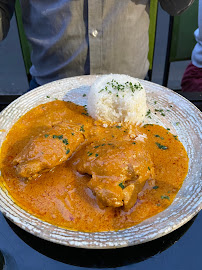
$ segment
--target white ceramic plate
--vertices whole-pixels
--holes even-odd
[[[140,80],[146,89],[148,106],[151,111],[151,118],[146,120],[158,124],[171,129],[172,133],[178,135],[180,140],[186,148],[189,158],[189,171],[185,180],[172,205],[162,212],[153,217],[148,219],[141,223],[128,229],[117,231],[93,233],[87,233],[63,229],[42,221],[26,212],[16,205],[8,194],[4,190],[0,189],[0,209],[3,214],[21,228],[41,238],[57,243],[69,246],[88,248],[97,248],[101,249],[122,247],[140,244],[160,237],[171,232],[186,223],[202,209],[201,164],[202,114],[195,106],[183,97],[168,89],[153,83]],[[7,133],[20,116],[39,104],[48,102],[55,99],[71,100],[82,105],[86,104],[87,99],[82,95],[87,93],[90,86],[98,76],[83,76],[79,77],[69,78],[47,84],[29,92],[17,99],[1,112],[0,117],[0,146],[2,145]],[[166,116],[162,116],[160,113],[154,114],[154,109],[162,109],[163,107]]]

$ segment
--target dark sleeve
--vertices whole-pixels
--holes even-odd
[[[0,0],[0,41],[2,40],[6,37],[10,27],[10,21],[12,17],[14,10],[15,4],[15,0]]]
[[[159,0],[160,3],[162,8],[171,15],[173,16],[178,15],[188,8],[194,1],[195,0]]]

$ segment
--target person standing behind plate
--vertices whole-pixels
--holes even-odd
[[[149,39],[148,35],[149,23],[149,0],[68,0],[20,0],[22,11],[23,24],[27,38],[32,48],[31,60],[32,64],[30,71],[32,78],[31,85],[34,87],[56,80],[68,77],[90,74],[100,74],[117,73],[130,75],[139,78],[144,79],[150,66],[147,58],[149,47]],[[14,10],[15,0],[0,0],[0,39],[4,39],[9,29],[9,24]],[[172,15],[180,14],[195,1],[193,0],[159,0],[162,8]]]

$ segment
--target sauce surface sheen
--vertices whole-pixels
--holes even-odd
[[[136,126],[132,127],[132,133],[145,137],[145,144],[151,156],[154,166],[154,173],[155,183],[152,187],[145,189],[139,193],[137,202],[128,212],[121,208],[114,208],[110,207],[102,208],[98,206],[96,198],[87,185],[91,177],[90,175],[78,173],[75,167],[75,163],[80,159],[76,152],[66,161],[61,164],[31,180],[26,180],[18,176],[13,164],[13,160],[29,141],[31,137],[36,137],[40,132],[49,128],[52,124],[67,120],[73,123],[80,123],[84,131],[92,133],[90,137],[91,142],[96,141],[103,141],[103,144],[115,138],[123,142],[131,130],[123,126],[104,127],[87,115],[85,107],[79,106],[69,102],[59,101],[53,101],[39,106],[31,110],[18,120],[9,132],[1,150],[1,170],[2,174],[1,181],[3,185],[8,191],[10,195],[17,204],[26,211],[43,220],[57,226],[70,229],[88,232],[105,231],[124,229],[139,223],[148,218],[155,215],[168,207],[172,202],[181,187],[188,170],[188,159],[186,151],[182,144],[177,137],[161,126],[155,125]],[[91,155],[96,155],[96,150]]]

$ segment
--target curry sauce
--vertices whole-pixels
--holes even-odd
[[[1,181],[3,185],[8,191],[13,200],[23,209],[44,221],[67,229],[92,232],[116,230],[128,228],[166,209],[172,202],[181,187],[188,170],[188,157],[185,149],[177,137],[161,126],[151,124],[149,125],[128,127],[119,125],[103,127],[101,123],[95,121],[87,115],[86,107],[79,106],[70,102],[54,101],[39,106],[31,110],[19,119],[10,130],[1,148],[1,170],[2,174]],[[137,199],[133,206],[128,209],[123,207],[101,206],[90,185],[92,178],[90,173],[78,169],[84,155],[89,159],[85,162],[96,162],[102,153],[106,153],[108,145],[111,150],[107,153],[112,153],[113,147],[121,151],[132,151],[144,143],[144,150],[150,154],[151,162],[143,158],[140,164],[143,175],[151,175],[151,179],[138,191]],[[64,152],[64,157],[58,165],[43,171],[31,179],[19,175],[16,169],[15,159],[28,143],[39,134],[43,134],[44,142],[47,138],[47,149],[50,136],[55,139],[58,144],[62,145]],[[50,128],[66,120],[72,125],[77,125],[84,139],[77,140],[78,146],[74,148],[74,153],[69,157],[69,153],[72,148],[68,145],[71,140],[74,145],[73,137],[78,135],[74,132],[67,133],[73,138],[65,138],[63,133],[50,135]],[[107,155],[105,159],[105,164],[116,166],[116,162],[114,156]],[[125,186],[120,181],[119,185],[120,191],[124,190]],[[86,149],[92,144],[91,150]]]

